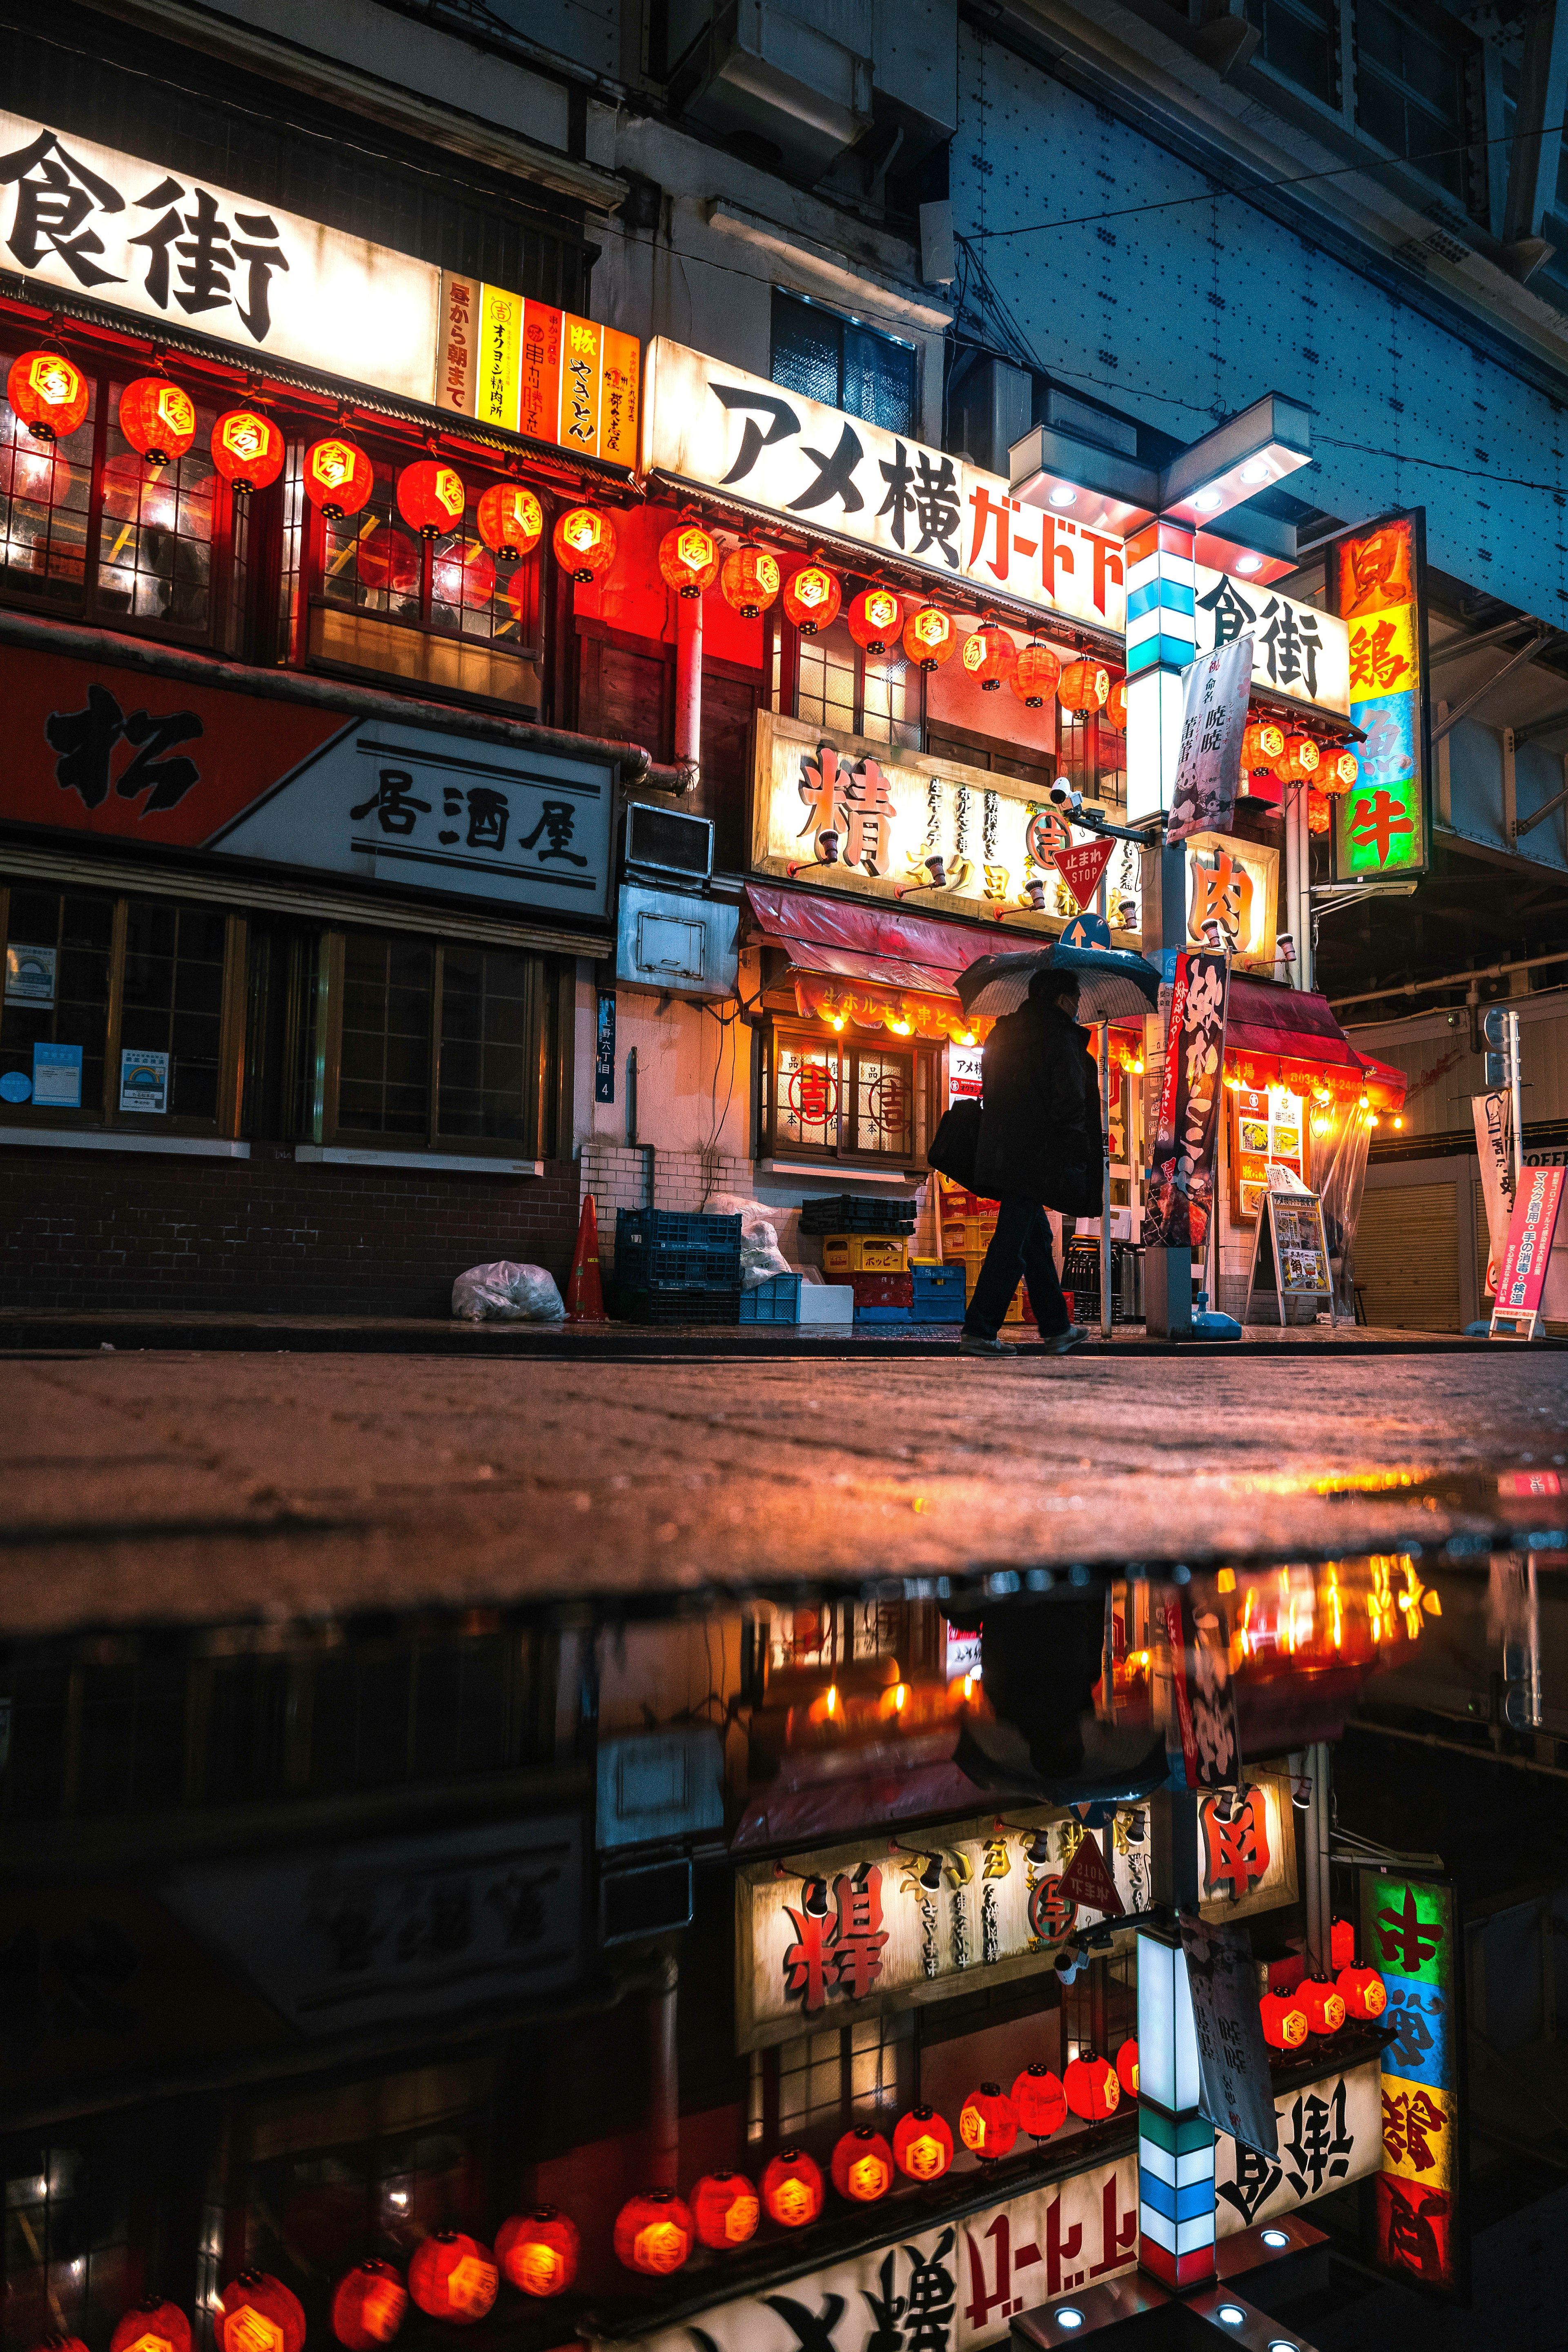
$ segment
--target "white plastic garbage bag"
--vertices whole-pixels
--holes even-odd
[[[705,1213],[731,1216],[738,1214],[742,1217],[741,1275],[742,1288],[755,1287],[777,1276],[794,1271],[779,1248],[777,1226],[771,1221],[765,1205],[758,1201],[727,1193],[714,1193],[705,1202]]]
[[[555,1282],[549,1271],[535,1265],[500,1261],[469,1268],[453,1282],[452,1317],[477,1322],[488,1319],[563,1320],[565,1307]]]

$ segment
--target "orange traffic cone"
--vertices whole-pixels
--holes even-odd
[[[584,1198],[577,1238],[568,1282],[565,1305],[565,1319],[595,1322],[607,1321],[601,1282],[595,1203],[591,1193]]]

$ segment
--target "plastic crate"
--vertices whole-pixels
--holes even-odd
[[[668,1250],[740,1253],[742,1224],[741,1216],[622,1209],[616,1217],[616,1254],[624,1250],[648,1251],[660,1255]]]
[[[740,1323],[795,1324],[799,1322],[802,1276],[797,1273],[773,1276],[764,1283],[742,1289],[738,1318]]]
[[[617,1291],[616,1312],[622,1319],[647,1325],[735,1325],[740,1319],[741,1289],[738,1285],[730,1288],[658,1288]]]
[[[864,1307],[858,1306],[856,1311],[856,1323],[900,1325],[909,1326],[915,1319],[911,1309],[907,1307],[880,1306]]]
[[[801,1202],[801,1231],[824,1234],[848,1232],[875,1233],[907,1233],[914,1230],[919,1202],[913,1198],[885,1199],[873,1196],[838,1195],[817,1198]]]
[[[847,1277],[854,1293],[858,1310],[864,1306],[894,1306],[907,1308],[913,1301],[913,1277],[909,1273],[900,1274],[856,1274]]]
[[[914,1319],[930,1321],[962,1320],[965,1310],[967,1287],[963,1266],[916,1266],[912,1273],[912,1304]]]
[[[622,1250],[617,1242],[615,1264],[615,1281],[626,1289],[727,1289],[739,1287],[740,1252],[675,1248]]]
[[[823,1237],[823,1271],[836,1275],[869,1273],[898,1274],[907,1271],[907,1243],[903,1236],[896,1234],[838,1234]]]

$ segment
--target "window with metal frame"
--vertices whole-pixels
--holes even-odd
[[[871,1036],[835,1035],[820,1027],[775,1020],[771,1023],[764,1067],[764,1125],[769,1151],[907,1161],[924,1152],[934,1087],[932,1049],[920,1045],[883,1045]]]
[[[774,383],[894,433],[913,434],[917,421],[918,355],[914,345],[869,328],[853,317],[842,316],[805,298],[775,289],[773,299],[772,376]]]
[[[900,649],[876,657],[858,648],[843,620],[814,637],[795,636],[795,716],[806,722],[896,748],[920,749],[923,703],[922,675],[908,664]]]

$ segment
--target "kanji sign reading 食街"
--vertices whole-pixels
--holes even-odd
[[[964,1978],[977,1990],[1046,1968],[1061,1940],[1075,1927],[1096,1923],[1104,1914],[1075,1899],[1062,1880],[1087,1833],[1076,1815],[1029,1807],[1006,1829],[992,1816],[912,1834],[898,1847],[862,1844],[791,1857],[781,1874],[772,1862],[747,1866],[737,1876],[737,2043],[740,2050],[761,2048],[813,2029],[944,1997]],[[1120,1810],[1102,1837],[1112,1884],[1126,1913],[1142,1910],[1151,1895],[1147,1812],[1142,1807]],[[1047,1843],[1045,1858],[1031,1858],[1037,1831]]]
[[[1451,1882],[1402,1872],[1367,1870],[1363,1873],[1360,1959],[1380,1970],[1388,2000],[1382,2022],[1397,2030],[1381,2062],[1382,2162],[1376,2187],[1374,2254],[1379,2265],[1408,2284],[1420,2284],[1462,2299],[1468,2272],[1468,2224],[1464,2214],[1468,2159],[1461,2131],[1463,2081],[1462,1955],[1455,1949],[1459,1916]]]
[[[1428,861],[1426,793],[1427,740],[1424,615],[1420,598],[1424,548],[1420,510],[1391,517],[1373,530],[1339,541],[1328,553],[1329,593],[1350,633],[1350,719],[1366,736],[1355,749],[1360,766],[1358,782],[1334,801],[1333,839],[1336,874],[1341,879],[1369,880],[1424,873]]]
[[[637,456],[639,346],[636,338],[271,206],[188,173],[177,173],[27,118],[0,111],[0,246],[23,275],[142,317],[214,338],[251,356],[290,361],[632,469]]]
[[[1204,1248],[1214,1203],[1215,1161],[1228,986],[1228,961],[1224,953],[1178,954],[1167,1025],[1164,1073],[1145,1220],[1145,1241],[1162,1246]]]
[[[644,469],[723,492],[735,502],[923,566],[953,589],[963,586],[973,596],[1001,595],[1112,632],[1124,627],[1123,541],[1119,537],[1020,504],[1004,478],[660,337],[648,350],[642,447]]]
[[[1124,2156],[939,2224],[900,2229],[894,2240],[784,2284],[703,2308],[696,2321],[637,2339],[638,2352],[973,2352],[1007,2340],[1012,2318],[1062,2294],[1118,2276],[1137,2260],[1137,2166],[1131,2150]]]
[[[1340,617],[1279,594],[1273,587],[1251,587],[1226,574],[1199,566],[1194,569],[1195,644],[1200,656],[1251,635],[1251,686],[1344,717],[1350,709],[1351,683],[1348,631]]]
[[[1377,2173],[1384,2160],[1379,2060],[1374,2056],[1357,2067],[1277,2095],[1273,2101],[1279,2149],[1269,2157],[1221,2131],[1215,2148],[1215,2236],[1231,2235],[1296,2211],[1313,2200]]]
[[[1067,918],[1076,910],[1077,898],[1058,872],[1060,852],[1073,844],[1071,831],[1059,813],[1023,783],[952,761],[823,730],[763,709],[755,716],[752,866],[800,883],[807,881],[890,900],[900,887],[919,886],[918,908],[975,916],[1010,908],[1007,929],[1029,929],[1030,883],[1044,887],[1043,915]]]

